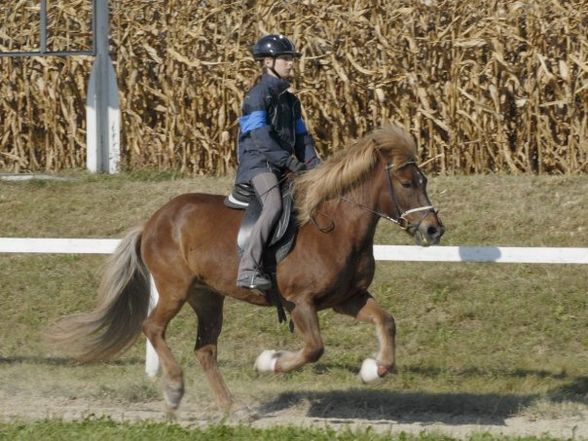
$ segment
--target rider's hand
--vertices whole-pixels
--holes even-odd
[[[295,160],[290,161],[290,163],[288,166],[289,170],[290,170],[294,173],[298,173],[302,171],[306,170],[307,167],[304,163],[294,159]]]

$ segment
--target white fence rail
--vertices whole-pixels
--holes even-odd
[[[374,245],[374,255],[376,260],[392,261],[483,262],[510,263],[573,264],[588,264],[588,248],[536,247],[485,247],[463,246],[439,246],[426,248],[415,246]],[[53,253],[76,254],[111,254],[117,247],[119,239],[111,239],[10,238],[0,238],[0,253]],[[147,341],[145,373],[151,377],[156,375],[159,369],[159,360],[151,344]],[[152,279],[151,281],[150,308],[154,307],[158,300],[158,294]]]
[[[565,264],[588,264],[588,248],[544,247],[489,247],[466,246],[438,246],[425,248],[414,246],[374,245],[374,255],[376,260],[399,261],[475,262],[520,263]],[[82,239],[14,238],[0,238],[0,253],[54,253],[77,254],[111,254],[119,243],[119,239]]]

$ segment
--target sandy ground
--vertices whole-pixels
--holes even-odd
[[[282,425],[291,425],[301,427],[322,427],[329,426],[336,429],[365,429],[369,427],[377,433],[405,433],[436,432],[463,439],[474,433],[486,432],[514,436],[537,436],[546,435],[568,439],[588,439],[588,410],[577,406],[571,411],[560,412],[557,417],[518,416],[514,417],[486,414],[468,403],[464,407],[471,407],[471,411],[464,411],[463,407],[450,406],[445,413],[437,406],[432,406],[429,412],[421,405],[409,402],[401,406],[394,406],[377,396],[357,398],[352,392],[341,392],[327,397],[286,395],[269,402],[250,407],[256,418],[242,415],[226,417],[213,408],[199,408],[198,403],[184,402],[174,418],[177,423],[187,426],[204,426],[218,423],[233,424],[244,423],[260,428]],[[8,396],[0,390],[0,422],[27,421],[54,418],[68,421],[107,416],[118,421],[164,421],[168,419],[161,401],[139,403],[116,403],[96,400],[55,398],[28,396]]]

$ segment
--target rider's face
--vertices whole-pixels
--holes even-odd
[[[291,55],[282,55],[275,58],[275,62],[273,68],[281,78],[292,78],[294,71],[294,66],[295,58]],[[267,67],[272,67],[273,58],[267,58],[265,63]]]

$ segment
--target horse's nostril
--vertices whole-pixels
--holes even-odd
[[[441,230],[434,226],[429,226],[427,230],[427,233],[429,237],[436,238],[440,237],[443,233]]]

